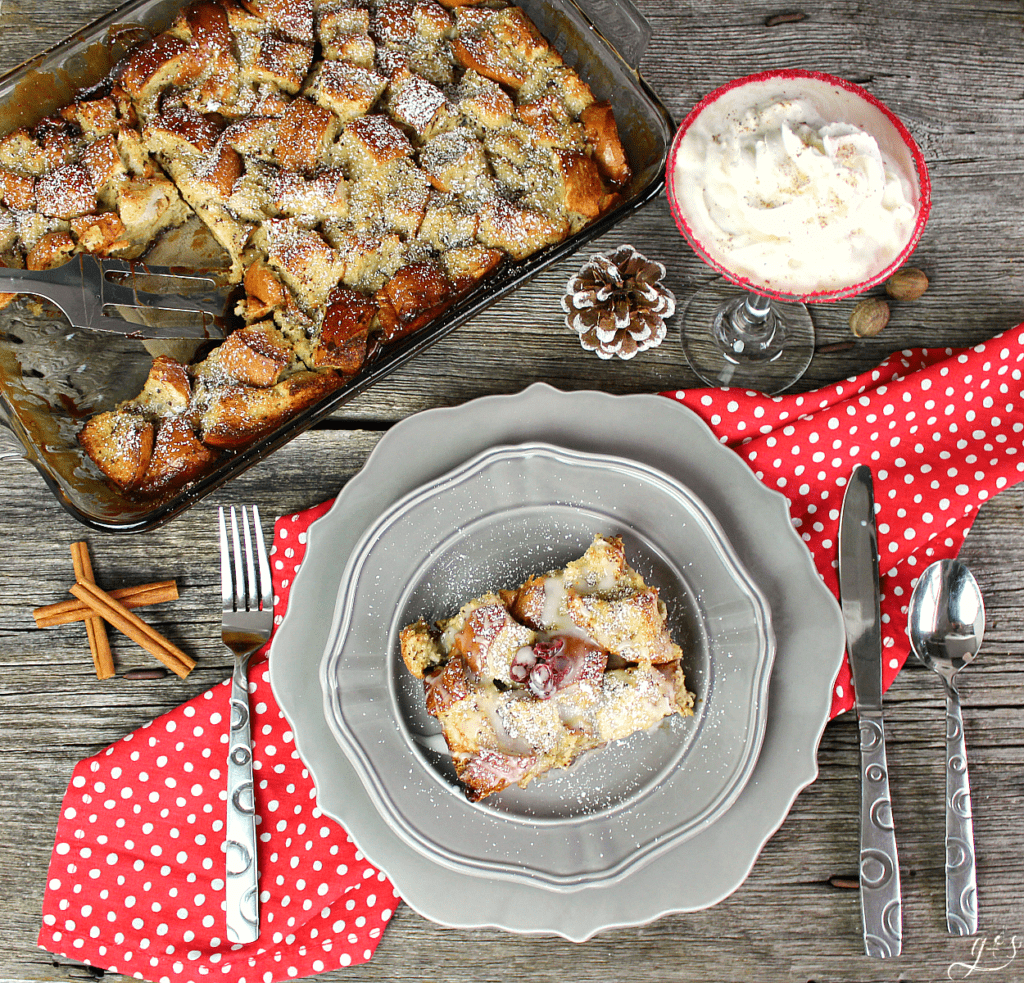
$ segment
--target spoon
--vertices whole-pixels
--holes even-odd
[[[919,660],[942,678],[946,692],[946,904],[947,928],[950,934],[963,936],[977,932],[977,896],[972,814],[964,733],[959,695],[956,686],[955,676],[975,658],[982,644],[985,620],[983,599],[975,578],[963,564],[954,559],[945,559],[932,564],[925,570],[912,593],[908,617],[908,633],[913,651]]]

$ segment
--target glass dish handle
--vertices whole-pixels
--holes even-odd
[[[600,33],[617,51],[630,68],[636,71],[653,35],[653,28],[630,0],[577,0],[581,8]]]

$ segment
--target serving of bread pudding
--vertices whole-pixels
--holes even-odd
[[[560,569],[529,578],[517,589],[488,592],[464,604],[453,617],[430,624],[422,618],[400,631],[401,656],[410,674],[423,680],[426,710],[439,721],[457,774],[470,799],[476,802],[517,782],[521,787],[552,768],[565,768],[585,752],[647,729],[671,715],[692,715],[694,695],[687,691],[681,661],[683,653],[669,635],[665,605],[626,560],[621,538],[597,536],[583,556]]]
[[[85,451],[110,481],[128,493],[149,496],[180,488],[354,378],[387,345],[423,327],[499,268],[561,241],[616,205],[631,173],[609,104],[598,100],[520,9],[497,0],[387,0],[366,4],[318,0],[201,0],[184,8],[166,31],[132,51],[106,80],[31,128],[18,128],[0,140],[0,263],[44,271],[80,253],[123,258],[141,257],[159,235],[196,216],[224,250],[238,295],[227,340],[188,364],[160,355],[139,395],[88,419],[78,436]]]

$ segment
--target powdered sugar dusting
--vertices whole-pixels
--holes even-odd
[[[654,595],[625,560],[621,540],[597,537],[582,557],[567,565],[566,571],[550,572],[537,588],[533,580],[498,603],[493,591],[465,605],[439,638],[444,655],[462,655],[470,668],[464,697],[436,711],[463,782],[479,797],[501,789],[493,769],[488,769],[486,785],[468,764],[482,752],[532,756],[536,760],[519,782],[570,763],[582,753],[647,728],[666,716],[690,711],[678,669],[678,686],[661,684],[662,674],[650,668],[650,661],[662,661],[661,637],[665,630],[660,611],[651,615],[649,600]],[[495,678],[489,652],[518,616],[544,633],[533,647],[527,672]],[[581,623],[576,616],[577,590],[589,587],[613,596],[618,604],[605,608],[623,623],[607,626],[598,618]],[[629,637],[629,651],[618,647],[601,648],[633,626],[626,612],[631,604],[640,606],[639,615],[652,648],[645,649],[638,630]],[[591,652],[602,654],[593,674],[577,679],[575,659],[588,659]],[[571,630],[569,637],[579,654],[572,656],[561,627]],[[610,658],[618,660],[610,672],[600,675]],[[623,665],[623,658],[640,661],[640,665]],[[514,647],[518,654],[524,636]]]
[[[438,114],[439,110],[447,104],[447,100],[439,88],[420,76],[413,76],[399,84],[391,100],[391,110],[400,119],[419,133],[423,133]]]

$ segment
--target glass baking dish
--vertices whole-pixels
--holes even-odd
[[[154,529],[252,465],[545,268],[613,227],[663,191],[664,167],[674,126],[667,110],[636,69],[652,33],[649,25],[627,0],[583,0],[586,10],[573,0],[517,0],[563,57],[589,84],[598,100],[610,100],[634,174],[619,206],[569,238],[520,262],[510,262],[437,318],[406,338],[389,344],[349,382],[242,451],[219,462],[215,469],[187,488],[158,499],[136,499],[110,484],[77,444],[77,433],[86,418],[140,392],[154,355],[166,353],[188,361],[199,343],[146,341],[71,327],[55,308],[23,296],[0,313],[0,422],[11,430],[21,455],[35,466],[62,506],[81,523],[100,531],[131,532]],[[34,123],[69,102],[77,90],[100,82],[127,50],[168,26],[184,0],[134,0],[0,78],[0,135]],[[180,266],[189,266],[189,257],[164,241],[160,247]]]

